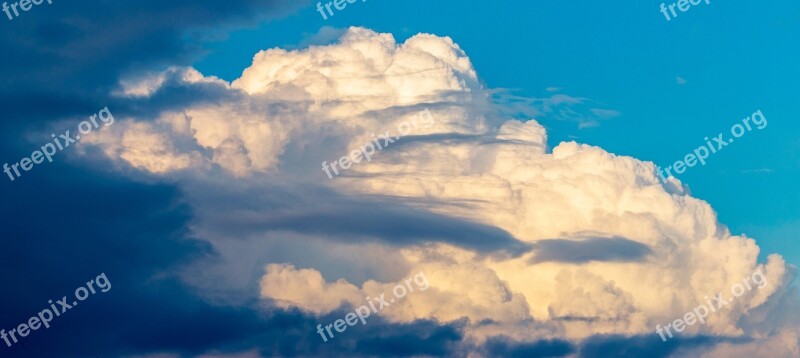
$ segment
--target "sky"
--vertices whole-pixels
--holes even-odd
[[[794,277],[800,257],[799,161],[800,3],[701,2],[668,19],[657,1],[622,4],[578,2],[355,1],[330,14],[310,1],[123,1],[74,4],[55,0],[0,19],[1,164],[3,234],[0,243],[0,357],[267,357],[280,356],[787,357],[800,355],[800,320]],[[681,174],[662,178],[658,171],[709,145],[716,151]],[[694,324],[689,318],[720,292],[729,302]],[[60,312],[62,295],[73,306],[38,329],[43,310]],[[732,126],[747,120],[751,129],[730,143]],[[720,133],[727,143],[724,148],[713,140]]]

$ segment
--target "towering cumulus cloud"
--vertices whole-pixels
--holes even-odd
[[[450,38],[419,34],[398,45],[392,35],[351,27],[336,44],[289,51],[277,48],[259,52],[240,78],[230,83],[184,68],[124,80],[116,96],[132,103],[171,103],[152,113],[118,113],[116,125],[81,144],[97,147],[125,172],[178,183],[194,209],[193,236],[210,243],[218,255],[185,267],[184,279],[210,300],[236,306],[255,294],[272,309],[297,309],[317,317],[366,303],[366,297],[384,292],[414,273],[424,272],[431,286],[381,311],[382,320],[367,324],[408,324],[424,320],[442,325],[456,324],[462,331],[460,349],[490,352],[517,347],[562,347],[561,353],[586,352],[606,338],[641,340],[660,350],[656,326],[668,324],[722,292],[730,303],[677,335],[684,341],[703,336],[706,343],[682,347],[715,357],[737,349],[798,355],[796,323],[780,319],[780,311],[788,308],[787,287],[794,273],[777,254],[759,264],[759,249],[753,239],[732,234],[718,219],[709,204],[690,195],[677,180],[662,185],[652,163],[612,154],[600,148],[568,141],[549,148],[545,128],[535,120],[508,120],[481,83],[467,55]],[[393,141],[398,127],[428,108],[434,125],[413,128],[389,146],[330,181],[319,163],[338,159],[389,132]],[[733,299],[730,288],[761,269],[768,284]]]

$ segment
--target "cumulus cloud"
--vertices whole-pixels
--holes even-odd
[[[709,315],[707,324],[689,327],[684,335],[748,336],[768,314],[758,314],[794,277],[781,257],[772,254],[765,263],[758,263],[759,248],[753,239],[730,233],[707,202],[691,196],[678,182],[662,185],[651,163],[575,142],[563,142],[549,149],[545,128],[535,120],[516,121],[494,111],[491,91],[483,88],[466,53],[451,39],[422,33],[398,44],[391,35],[352,27],[334,44],[295,50],[271,49],[259,52],[240,78],[228,83],[184,67],[121,82],[118,97],[156,102],[178,88],[216,95],[182,107],[170,106],[154,114],[130,113],[86,144],[98,146],[109,159],[153,177],[178,181],[197,213],[192,231],[221,253],[214,261],[201,263],[209,274],[194,267],[185,277],[211,298],[231,288],[258,295],[280,307],[324,315],[344,306],[362,304],[366,295],[382,292],[410,273],[424,271],[432,289],[410,295],[405,301],[380,313],[390,323],[406,323],[422,319],[448,324],[466,319],[466,340],[489,344],[487,350],[573,351],[559,340],[581,341],[597,334],[632,336],[653,334],[656,325],[668,323],[760,269],[770,284],[737,298],[729,309]],[[320,168],[321,161],[334,161],[425,110],[431,111],[435,124],[413,133],[330,181]],[[796,331],[783,330],[765,341],[797,353]],[[580,104],[586,100],[556,93],[549,103],[556,105]],[[600,119],[619,115],[615,110],[593,109]],[[458,240],[464,227],[478,230],[476,235]],[[425,215],[445,224],[428,230]],[[506,340],[527,344],[514,349]]]

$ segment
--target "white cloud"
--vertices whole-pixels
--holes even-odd
[[[667,323],[761,268],[771,285],[737,299],[730,310],[710,316],[707,324],[691,327],[685,334],[747,335],[740,323],[784,286],[790,276],[781,257],[771,256],[766,264],[757,264],[759,249],[751,238],[731,234],[707,202],[692,197],[680,188],[664,188],[655,174],[653,164],[574,142],[563,142],[548,151],[546,131],[538,122],[504,119],[492,112],[488,92],[481,87],[467,55],[449,38],[420,34],[399,45],[391,35],[351,27],[336,44],[291,51],[272,49],[259,52],[240,78],[228,84],[186,68],[181,81],[192,86],[217,85],[229,94],[217,101],[164,112],[153,118],[130,118],[98,136],[95,141],[109,157],[154,175],[169,177],[180,170],[193,175],[178,176],[198,214],[193,230],[222,254],[221,262],[237,269],[219,269],[214,280],[188,279],[203,288],[253,282],[248,275],[269,263],[256,291],[284,307],[295,306],[318,315],[332,311],[344,302],[359,306],[372,291],[384,289],[409,272],[425,271],[432,289],[410,296],[406,302],[382,314],[390,321],[405,322],[424,317],[446,322],[470,318],[469,336],[478,341],[500,332],[524,340],[532,332],[578,340],[598,333],[651,334],[657,324]],[[312,186],[329,186],[336,195],[357,198],[381,198],[431,214],[459,218],[503,229],[524,243],[575,237],[587,232],[622,238],[649,247],[651,255],[631,261],[554,262],[530,263],[535,252],[511,258],[477,253],[449,244],[370,243],[383,248],[362,251],[371,256],[368,266],[325,259],[349,244],[335,241],[336,232],[299,235],[255,225],[245,234],[235,234],[240,212],[257,224],[259,218],[286,219],[297,210],[313,211],[314,207],[289,210],[259,196],[283,197],[287,191],[310,191]],[[412,134],[408,140],[379,153],[372,162],[357,164],[345,175],[328,182],[318,163],[338,158],[402,122],[425,107],[433,113],[436,125]],[[311,242],[327,245],[324,249],[306,251],[317,260],[301,266],[266,248],[303,247]],[[163,83],[144,78],[144,85],[126,85],[126,95],[149,96]],[[381,272],[382,279],[366,279],[360,285],[340,278],[362,271]],[[557,93],[550,99],[553,105],[580,103],[583,99]],[[595,115],[603,118],[618,115],[616,111],[595,109]],[[235,206],[236,216],[226,216],[220,202]],[[388,270],[380,265],[400,260],[403,268]],[[316,201],[336,200],[332,195]],[[475,325],[489,319],[492,325]],[[784,348],[797,352],[796,344]]]

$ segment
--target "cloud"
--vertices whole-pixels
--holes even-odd
[[[334,43],[348,30],[344,28],[337,28],[329,26],[322,26],[318,32],[314,34],[307,37],[306,39],[302,40],[298,46],[300,48],[306,48],[313,45],[329,45]]]
[[[729,339],[704,336],[699,336],[687,338],[680,338],[663,343],[657,336],[634,336],[630,337],[615,335],[596,335],[582,342],[579,352],[579,357],[661,357],[680,356],[695,356],[698,349],[703,350],[716,343],[730,341]]]
[[[554,262],[579,264],[594,261],[612,261],[623,262],[640,261],[653,252],[648,246],[631,240],[619,237],[589,237],[578,240],[566,239],[540,240],[534,244],[535,256],[531,259],[531,263]]]
[[[537,121],[544,123],[562,122],[569,123],[577,123],[579,129],[599,126],[602,121],[622,115],[619,111],[610,109],[594,108],[598,103],[590,99],[558,93],[559,88],[549,87],[545,90],[551,93],[549,97],[531,98],[514,95],[505,90],[486,90],[485,92],[491,94],[493,99],[498,104],[491,109],[500,114],[517,116],[521,114],[535,117]]]
[[[618,111],[614,110],[604,109],[592,108],[590,111],[602,119],[607,119],[619,116],[622,114]]]
[[[230,30],[285,16],[311,2],[280,0],[246,0],[233,3],[217,0],[202,0],[196,1],[178,0],[169,2],[146,0],[130,5],[130,1],[117,2],[57,4],[38,9],[34,15],[21,17],[5,24],[4,35],[0,39],[0,51],[15,54],[0,58],[0,103],[5,109],[1,134],[6,142],[15,141],[19,132],[41,128],[43,123],[94,113],[107,105],[114,110],[129,103],[113,99],[111,95],[121,76],[128,74],[142,74],[154,69],[162,70],[166,64],[185,65],[193,62],[202,52],[201,42],[226,36]]]
[[[574,352],[574,348],[568,341],[552,340],[546,340],[529,343],[522,343],[503,337],[495,337],[488,340],[485,345],[485,352],[486,356],[499,357],[564,357]]]
[[[650,337],[656,324],[668,323],[758,269],[763,271],[771,285],[738,298],[734,306],[685,331],[687,337],[747,337],[762,332],[772,301],[785,290],[792,275],[779,255],[758,263],[759,248],[751,238],[730,233],[711,206],[680,187],[664,188],[652,163],[610,153],[600,148],[568,141],[549,148],[545,128],[535,119],[517,120],[504,116],[495,92],[483,88],[466,53],[451,38],[420,34],[398,44],[391,35],[350,27],[336,43],[293,50],[271,49],[259,52],[241,77],[229,83],[183,67],[124,79],[113,92],[121,107],[116,124],[82,144],[84,154],[98,150],[119,172],[141,180],[167,181],[180,188],[193,212],[189,233],[215,253],[182,267],[181,278],[204,299],[223,305],[243,305],[257,298],[270,309],[322,318],[344,307],[362,304],[364,296],[385,290],[410,273],[425,271],[432,287],[382,312],[379,327],[434,322],[442,327],[455,326],[460,330],[380,340],[354,336],[363,352],[374,352],[380,343],[398,346],[412,341],[427,345],[418,354],[452,354],[450,343],[512,354],[523,352],[561,353],[602,334],[614,337]],[[330,181],[321,170],[320,162],[335,160],[414,117],[421,109],[429,109],[435,121],[431,128],[417,128],[402,145],[387,147],[368,162],[362,162]],[[588,107],[589,100],[556,93],[545,101],[518,101],[523,106],[539,102],[539,112],[589,125],[618,112]],[[637,340],[627,348],[620,341],[611,345],[624,351],[646,351]],[[607,351],[606,345],[581,345],[580,352]],[[304,347],[284,347],[290,352],[303,352],[314,344],[304,341]],[[305,325],[299,334],[314,335]],[[788,328],[780,333],[796,337]]]

